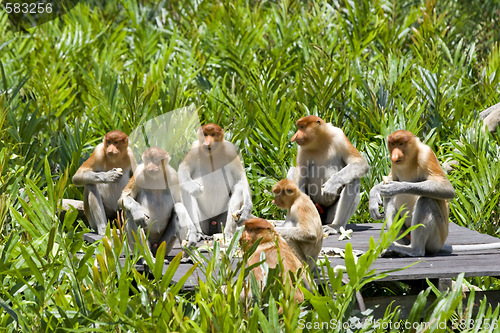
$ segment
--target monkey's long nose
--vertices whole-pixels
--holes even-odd
[[[212,148],[212,145],[214,141],[212,137],[206,137],[204,141],[204,146],[209,149]]]
[[[159,168],[153,163],[149,163],[147,167],[147,171],[150,172],[154,172],[158,170]]]
[[[397,163],[401,162],[404,158],[404,154],[398,149],[394,149],[391,155],[391,158],[392,162]]]
[[[111,155],[110,156],[118,154],[118,150],[117,149],[113,149],[111,148],[107,150],[107,155]]]
[[[293,137],[291,138],[291,142],[292,142],[296,141],[298,133],[295,133]]]

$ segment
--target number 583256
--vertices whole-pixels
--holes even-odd
[[[33,14],[40,13],[38,14],[45,13],[52,13],[52,3],[10,3],[8,2],[4,4],[6,12],[9,14],[12,13],[16,14],[19,13],[27,14],[28,13]]]

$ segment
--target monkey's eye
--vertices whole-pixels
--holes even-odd
[[[401,143],[400,142],[399,146],[403,146],[405,144]]]
[[[287,189],[286,192],[289,193],[293,193],[293,189]]]

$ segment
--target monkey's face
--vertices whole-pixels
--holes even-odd
[[[123,133],[120,135],[113,132],[109,132],[104,138],[104,144],[106,156],[110,158],[115,158],[120,156],[126,153],[128,145],[128,137]]]
[[[273,193],[275,194],[275,198],[272,202],[277,206],[282,209],[290,209],[298,195],[298,188],[292,180],[287,179],[283,179],[276,184],[273,188]]]
[[[306,146],[316,141],[317,135],[317,131],[322,124],[325,122],[320,118],[316,116],[307,116],[300,119],[296,122],[297,127],[298,127],[297,131],[293,137],[292,136],[291,142],[297,142],[298,145],[302,146]]]
[[[161,173],[163,169],[163,164],[166,165],[170,162],[170,156],[167,152],[162,149],[158,147],[148,148],[144,153],[142,157],[144,164],[144,169],[147,174],[154,177]]]
[[[221,127],[215,124],[207,124],[200,129],[198,133],[198,139],[200,143],[204,150],[209,151],[215,150],[220,145],[217,143],[223,142],[224,137],[224,133]]]
[[[415,149],[413,149],[414,140],[414,136],[411,132],[407,131],[397,131],[388,136],[387,141],[392,163],[398,165],[404,164],[409,158],[412,153]]]

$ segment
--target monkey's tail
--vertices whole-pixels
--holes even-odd
[[[484,250],[496,249],[500,249],[500,242],[495,242],[497,243],[480,244],[462,245],[454,245],[444,244],[440,251],[440,252],[445,253],[463,252],[467,251]]]

